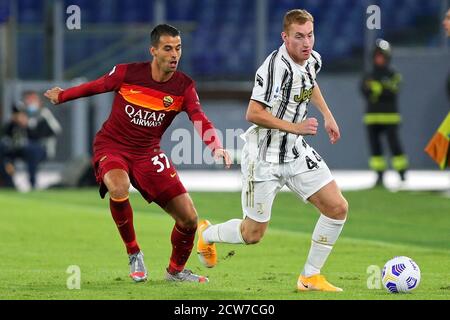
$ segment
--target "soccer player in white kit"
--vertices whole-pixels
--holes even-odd
[[[305,10],[296,9],[287,12],[284,18],[282,37],[284,43],[279,49],[270,54],[256,73],[255,82],[246,118],[255,125],[248,129],[244,136],[246,142],[242,151],[241,167],[243,178],[242,203],[244,218],[230,220],[222,224],[212,225],[206,220],[199,222],[197,250],[200,259],[205,266],[212,267],[218,264],[215,243],[256,244],[261,240],[267,228],[271,215],[272,203],[278,191],[285,185],[305,201],[312,203],[321,213],[312,235],[312,243],[307,260],[297,282],[297,290],[342,291],[342,289],[330,284],[320,272],[347,219],[348,203],[342,195],[325,162],[314,149],[307,144],[303,136],[316,134],[319,122],[314,118],[307,118],[307,107],[310,100],[323,116],[325,128],[333,145],[340,139],[339,128],[321,93],[316,77],[322,66],[320,55],[313,50],[314,40],[314,20],[311,14]]]

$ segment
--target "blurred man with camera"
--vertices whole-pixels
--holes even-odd
[[[36,181],[38,165],[46,159],[54,157],[56,144],[56,137],[61,131],[61,126],[51,112],[47,108],[43,107],[40,97],[35,91],[27,91],[23,93],[23,99],[13,107],[13,112],[10,120],[8,121],[3,129],[3,134],[0,141],[0,161],[3,174],[3,185],[9,187],[13,187],[12,178],[15,171],[14,161],[19,159],[25,162],[27,168],[30,187],[33,189],[36,188]]]

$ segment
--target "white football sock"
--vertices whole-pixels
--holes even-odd
[[[342,230],[345,220],[337,220],[329,218],[322,214],[321,214],[315,227],[312,237],[312,242],[307,261],[301,274],[308,277],[315,274],[319,274],[333,247]]]
[[[214,243],[218,242],[220,243],[241,244],[245,243],[242,237],[240,229],[241,224],[243,220],[239,219],[233,219],[223,223],[215,225],[212,225],[206,229],[203,233],[203,238],[205,242],[210,243]]]

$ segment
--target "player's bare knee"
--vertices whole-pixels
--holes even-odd
[[[248,218],[244,219],[241,225],[241,232],[242,238],[246,244],[255,244],[261,241],[265,233],[267,227],[267,223],[260,223],[253,220],[247,217]]]
[[[255,244],[259,243],[262,239],[264,235],[264,231],[260,230],[248,230],[250,231],[245,231],[242,233],[242,237],[246,244]]]
[[[107,188],[111,198],[116,199],[123,199],[128,197],[129,195],[130,181],[128,175],[124,170],[118,169],[114,169],[107,172],[104,177],[103,181]]]
[[[181,227],[185,229],[195,230],[197,229],[198,219],[197,215],[191,215],[187,217],[180,219],[177,220],[177,224]]]
[[[348,203],[345,198],[342,198],[342,200],[332,206],[329,211],[329,215],[328,216],[333,219],[340,220],[345,220],[347,216],[348,210]]]
[[[126,183],[121,183],[123,184],[114,184],[108,187],[108,190],[110,194],[110,197],[114,199],[124,199],[128,197],[129,195],[129,189],[130,185]]]
[[[262,238],[262,236],[255,234],[250,234],[252,235],[248,235],[244,236],[243,234],[243,240],[244,240],[246,244],[251,245],[256,244],[260,242]]]
[[[346,219],[349,209],[349,205],[346,199],[344,198],[343,198],[341,203],[339,211],[341,220]]]

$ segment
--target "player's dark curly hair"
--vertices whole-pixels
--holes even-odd
[[[180,36],[180,31],[174,27],[168,24],[158,24],[151,32],[151,44],[154,48],[155,47],[159,44],[160,37],[164,35],[168,35],[173,37]]]

